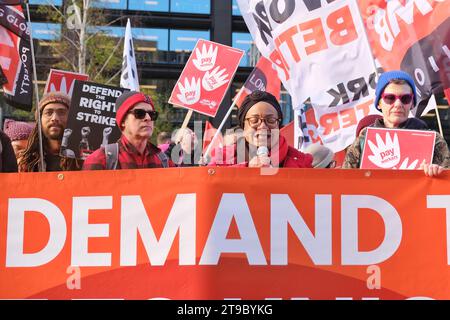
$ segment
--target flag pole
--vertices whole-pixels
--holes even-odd
[[[207,159],[210,153],[213,146],[213,144],[221,132],[222,129],[226,121],[230,115],[234,107],[239,99],[243,91],[244,87],[243,85],[240,90],[236,96],[232,104],[229,108],[220,125],[215,133],[206,150],[202,157],[204,161],[205,165],[209,162]]]
[[[436,103],[435,108],[436,116],[438,124],[439,129],[441,136],[445,136],[443,134],[443,131],[441,122],[440,118],[439,111],[437,104]]]
[[[39,171],[45,171],[44,160],[42,138],[42,129],[41,116],[39,108],[39,91],[37,80],[36,63],[35,61],[34,46],[32,34],[31,17],[30,18],[29,4],[28,0],[25,0],[26,7],[28,19],[28,27],[30,34],[30,42],[32,59],[33,71],[33,75],[35,88],[34,88],[36,99],[37,106],[36,108],[38,120],[39,147],[40,160],[39,165]]]
[[[182,125],[180,129],[178,130],[174,140],[176,141],[173,141],[177,144],[180,142],[183,135],[184,128],[185,129],[188,125],[190,120],[193,114],[193,110],[191,109],[189,109],[186,115]]]
[[[450,88],[446,88],[445,90],[444,88],[444,95],[447,100],[448,104],[450,104]],[[443,136],[443,131],[441,131],[441,135]],[[440,123],[440,117],[439,119],[439,125]]]

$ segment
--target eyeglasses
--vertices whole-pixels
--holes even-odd
[[[263,120],[266,125],[266,126],[270,128],[274,128],[277,127],[280,120],[280,119],[273,117],[269,117],[265,118],[261,117],[250,117],[245,119],[249,124],[250,126],[255,128],[260,126]]]
[[[132,113],[136,119],[141,119],[139,120],[145,119],[146,114],[148,114],[150,117],[152,121],[156,121],[158,117],[158,112],[156,111],[149,110],[149,111],[142,109],[134,109],[129,112]]]
[[[396,103],[394,102],[398,99],[400,100],[402,104],[410,104],[413,99],[413,94],[409,94],[397,95],[390,93],[383,93],[382,96],[383,102],[390,105]]]
[[[60,109],[49,109],[45,108],[42,114],[43,117],[48,118],[52,118],[52,117],[55,113],[59,118],[64,117],[67,115],[68,111],[66,108]]]

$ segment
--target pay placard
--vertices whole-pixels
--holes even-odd
[[[433,131],[411,130],[376,128],[368,128],[362,156],[361,169],[402,169],[411,170],[418,169],[423,161],[429,164],[432,163],[436,133]]]
[[[169,103],[187,108],[212,117],[214,118],[229,86],[233,78],[244,52],[241,50],[206,40],[200,39],[197,43],[170,96]]]

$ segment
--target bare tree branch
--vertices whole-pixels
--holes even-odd
[[[109,62],[114,55],[117,50],[122,42],[124,38],[120,38],[117,44],[110,55],[109,56],[103,65],[100,70],[96,75],[94,78],[94,80],[102,73],[104,69],[109,63]]]
[[[116,22],[124,18],[125,17],[120,17],[112,21],[107,24],[100,26],[102,27],[106,27],[110,26]],[[88,37],[86,41],[88,42],[89,40],[97,35],[97,33],[94,33],[92,34]],[[92,27],[95,28],[95,26]]]
[[[63,13],[51,2],[48,0],[46,0],[47,4],[51,6],[63,19],[63,20],[67,20]]]
[[[105,84],[107,85],[113,80],[120,74],[122,70],[120,68],[119,71],[110,78]]]
[[[68,59],[64,53],[59,50],[56,46],[51,47],[56,51],[57,51],[58,54],[71,66],[74,72],[78,71],[77,70],[77,68],[70,59]]]
[[[76,43],[71,39],[62,33],[60,35],[76,49],[78,49],[79,45]]]

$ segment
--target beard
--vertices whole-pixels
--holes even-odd
[[[61,140],[63,136],[64,131],[64,127],[63,126],[59,124],[55,124],[48,127],[44,130],[44,134],[47,139],[52,140]],[[60,130],[55,130],[54,128],[58,128]]]

